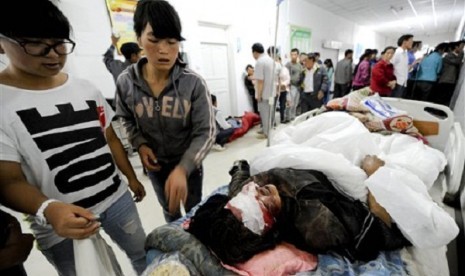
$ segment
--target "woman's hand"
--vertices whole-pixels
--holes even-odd
[[[98,232],[101,224],[97,219],[93,213],[81,207],[63,202],[51,202],[44,211],[44,214],[50,224],[58,235],[66,238],[77,239],[84,239]]]
[[[187,173],[184,168],[178,165],[170,174],[165,184],[165,197],[168,204],[169,212],[172,215],[178,214],[181,201],[185,204],[188,196],[187,191]]]
[[[160,171],[161,167],[158,163],[156,157],[151,148],[144,144],[140,146],[138,151],[141,158],[143,164],[147,170],[152,171]]]
[[[391,80],[393,81],[389,81],[387,85],[389,88],[394,89],[396,85],[396,80]]]

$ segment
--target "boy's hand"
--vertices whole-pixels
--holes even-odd
[[[172,215],[176,215],[179,211],[180,202],[186,203],[187,197],[188,196],[187,191],[187,174],[184,168],[180,166],[176,166],[174,170],[170,174],[165,184],[165,195],[169,208],[169,213]]]
[[[116,47],[118,42],[120,38],[115,36],[113,33],[111,37],[112,43],[112,45]]]
[[[146,192],[144,186],[137,180],[131,180],[133,181],[128,181],[130,190],[134,193],[134,201],[136,202],[140,202],[146,196]]]
[[[160,171],[161,167],[158,163],[156,157],[151,148],[144,144],[139,147],[139,154],[141,158],[143,165],[150,171]]]

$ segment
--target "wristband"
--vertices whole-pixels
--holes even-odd
[[[58,202],[58,200],[53,199],[49,199],[45,201],[44,201],[39,208],[36,213],[35,218],[36,222],[41,226],[47,226],[48,222],[44,214],[45,209],[47,208],[50,203],[54,202]]]

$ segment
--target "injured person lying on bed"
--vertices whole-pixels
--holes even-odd
[[[358,119],[344,113],[328,112],[305,121],[295,126],[290,126],[275,135],[274,145],[257,154],[251,161],[250,168],[246,161],[237,161],[230,172],[232,178],[230,184],[219,188],[184,218],[184,229],[175,224],[164,225],[152,231],[146,242],[147,250],[164,254],[177,251],[192,262],[201,275],[230,275],[232,270],[240,275],[292,275],[298,272],[316,270],[314,275],[329,275],[343,271],[348,275],[358,275],[372,271],[378,275],[448,275],[446,245],[457,236],[459,230],[453,218],[431,197],[430,192],[447,163],[444,154],[409,135],[394,133],[387,136],[369,132]],[[283,272],[282,264],[293,264],[293,268],[285,273],[276,273],[277,266]],[[283,260],[284,254],[288,261]]]
[[[272,248],[281,241],[290,243],[302,250],[313,253],[326,253],[330,251],[338,252],[352,260],[361,260],[366,261],[376,258],[380,250],[394,250],[410,244],[403,236],[395,224],[391,222],[390,218],[386,211],[376,203],[373,197],[369,197],[369,207],[360,201],[352,199],[337,191],[323,173],[313,170],[273,169],[250,177],[249,167],[246,161],[240,160],[231,170],[232,180],[229,186],[229,195],[214,195],[205,202],[191,219],[187,230],[213,251],[223,263],[231,265],[244,262],[261,251]],[[366,156],[361,167],[370,175],[384,162],[373,156]]]

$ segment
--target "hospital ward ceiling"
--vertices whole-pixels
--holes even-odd
[[[438,35],[446,33],[455,33],[462,17],[465,11],[465,0],[304,0],[310,3],[320,7],[332,13],[343,17],[360,25],[369,27],[379,33],[389,37],[395,37],[405,33],[411,33],[415,35],[430,36]]]

